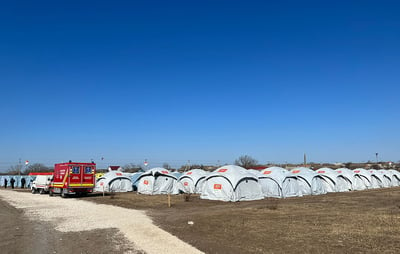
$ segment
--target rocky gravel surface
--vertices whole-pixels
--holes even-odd
[[[34,195],[30,193],[7,190],[0,190],[0,199],[13,206],[8,208],[11,214],[17,214],[23,218],[27,218],[36,225],[45,225],[60,233],[69,234],[87,232],[98,232],[100,238],[106,238],[105,241],[96,244],[94,253],[103,253],[102,248],[108,245],[114,246],[114,250],[120,251],[124,253],[202,253],[200,251],[167,232],[155,226],[150,218],[142,211],[101,204],[97,204],[75,198],[69,198],[63,199],[59,197],[50,197],[47,195]],[[37,229],[33,228],[34,237],[34,241],[43,242],[50,240],[40,236],[41,228]],[[109,232],[113,232],[113,236],[109,239],[100,232]],[[16,242],[18,242],[18,235],[15,235]],[[82,253],[92,253],[90,252],[79,252]],[[1,203],[6,206],[4,202]]]

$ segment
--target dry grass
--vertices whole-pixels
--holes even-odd
[[[125,207],[146,210],[161,227],[202,250],[208,253],[400,253],[400,188],[385,189],[346,193],[336,193],[320,196],[310,196],[299,198],[277,199],[267,199],[259,201],[232,203],[202,200],[194,194],[188,199],[178,196],[171,196],[172,208],[167,207],[167,196],[163,195],[153,196],[141,195],[134,193],[115,194],[114,198],[98,196],[91,196],[86,199],[97,202],[117,205]],[[193,221],[195,225],[189,225],[187,221]]]

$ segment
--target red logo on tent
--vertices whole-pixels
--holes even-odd
[[[264,171],[263,175],[264,174],[271,174],[273,172],[271,171]]]
[[[166,171],[160,171],[164,174],[168,174],[170,172]]]
[[[355,170],[357,171],[353,171],[356,173],[360,173],[360,170]]]
[[[184,186],[188,186],[188,182],[184,182]]]
[[[300,173],[300,170],[295,170],[291,172],[294,173],[297,174],[295,173]]]
[[[325,173],[325,171],[317,171],[317,173]]]
[[[229,169],[221,169],[217,171],[220,172],[222,173],[227,171]]]
[[[221,190],[222,189],[222,185],[220,184],[214,184],[214,189]]]
[[[342,173],[342,171],[337,171],[338,173]]]
[[[100,186],[103,186],[104,184],[104,182],[102,182],[101,181]]]
[[[194,172],[187,172],[186,175],[190,175]]]
[[[117,176],[122,176],[122,173],[116,173]]]
[[[149,184],[148,180],[144,180],[144,184],[147,185]]]

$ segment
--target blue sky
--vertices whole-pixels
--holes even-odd
[[[0,118],[0,171],[18,163],[19,158],[48,165],[67,160],[86,161],[93,159],[101,166],[112,164],[141,163],[147,158],[152,167],[166,162],[176,167],[187,162],[204,164],[231,163],[241,155],[247,154],[262,162],[301,162],[304,153],[314,162],[338,162],[374,160],[376,151],[382,160],[399,160],[400,127],[398,95],[400,91],[400,4],[396,1],[34,1],[8,1],[0,4]]]

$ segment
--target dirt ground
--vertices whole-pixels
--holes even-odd
[[[168,208],[168,195],[147,196],[134,193],[120,193],[109,195],[94,194],[80,199],[98,203],[109,204],[128,208],[144,210],[162,228],[206,253],[378,253],[400,253],[400,187],[393,188],[344,193],[333,193],[325,195],[283,199],[268,199],[257,201],[230,203],[217,201],[201,200],[197,195],[187,196],[181,195],[171,196],[172,207]],[[62,233],[54,230],[50,224],[29,221],[20,211],[0,200],[0,220],[1,224],[0,237],[0,245],[1,253],[100,253],[124,253],[131,250],[123,248],[126,239],[115,230],[90,231],[75,233]]]
[[[168,199],[166,195],[147,196],[134,193],[120,193],[103,197],[102,195],[94,195],[84,198],[94,202],[109,204],[130,208],[145,210],[160,227],[201,250],[207,253],[379,253],[400,253],[400,187],[393,188],[344,193],[333,193],[325,195],[283,199],[268,199],[257,201],[230,203],[215,201],[202,200],[197,196],[192,194],[186,202],[183,195],[171,196],[172,207],[168,208]]]
[[[0,253],[8,254],[15,253],[58,253],[62,254],[77,253],[128,253],[136,253],[134,250],[130,249],[129,244],[122,234],[115,229],[111,229],[91,231],[84,231],[76,233],[62,233],[54,229],[52,224],[41,221],[31,221],[24,215],[22,211],[11,206],[6,202],[0,199]]]

